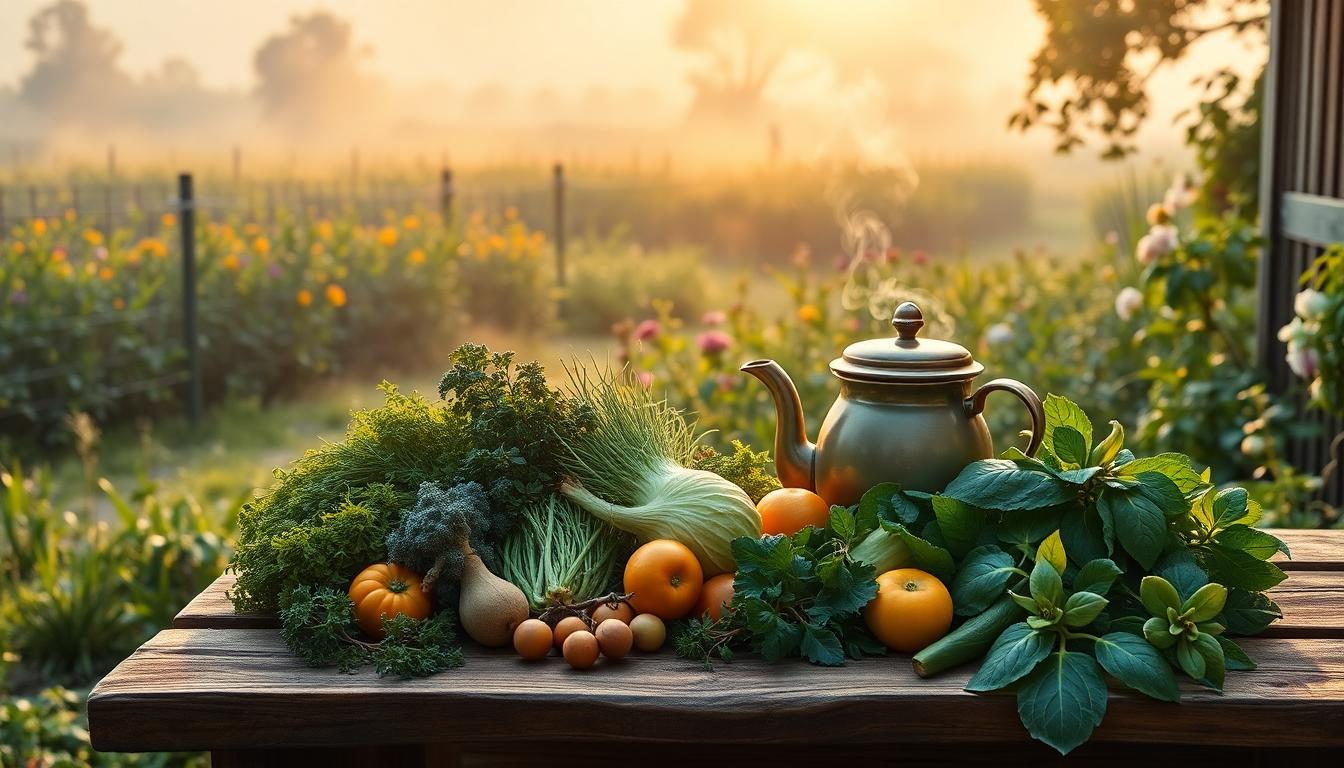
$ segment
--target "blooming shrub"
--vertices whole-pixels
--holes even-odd
[[[1337,244],[1322,254],[1302,278],[1305,287],[1294,299],[1294,320],[1279,330],[1278,339],[1286,344],[1285,357],[1293,373],[1306,384],[1311,404],[1335,415],[1344,415],[1344,245]]]

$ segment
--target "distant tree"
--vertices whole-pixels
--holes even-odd
[[[133,88],[133,81],[119,66],[122,43],[110,31],[94,26],[84,4],[76,0],[58,0],[38,10],[29,21],[29,33],[25,45],[35,58],[32,69],[21,79],[19,97],[43,116],[67,122],[108,121],[124,111]]]
[[[691,113],[696,115],[734,118],[753,114],[761,104],[764,92],[788,52],[793,48],[802,46],[806,40],[797,4],[788,0],[688,0],[674,28],[673,41],[677,47],[706,54],[709,60],[708,67],[692,73],[689,79],[696,91]]]
[[[1023,107],[1009,118],[1009,126],[1024,131],[1039,125],[1055,132],[1057,151],[1068,152],[1084,143],[1088,135],[1103,141],[1103,157],[1119,158],[1134,151],[1133,137],[1149,114],[1148,82],[1155,73],[1183,57],[1197,41],[1217,32],[1264,35],[1267,18],[1267,0],[1037,0],[1037,10],[1047,25],[1045,41],[1032,60]],[[1206,85],[1227,84],[1225,70],[1209,75]],[[1220,101],[1225,108],[1234,106],[1230,101]]]
[[[255,53],[253,62],[258,81],[255,92],[268,119],[292,130],[303,131],[334,127],[361,119],[373,92],[370,76],[363,71],[362,63],[369,53],[368,49],[356,48],[350,23],[327,12],[293,16],[286,31],[269,37]]]

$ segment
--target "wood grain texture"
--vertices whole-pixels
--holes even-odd
[[[268,613],[236,613],[227,593],[236,583],[236,576],[230,572],[219,577],[176,615],[171,628],[180,629],[205,628],[274,628],[280,626],[277,617]]]
[[[1278,553],[1273,559],[1284,571],[1319,570],[1329,570],[1344,571],[1344,530],[1269,529],[1269,532],[1277,536],[1287,544],[1292,554],[1292,560]]]
[[[305,668],[287,652],[273,629],[164,630],[97,685],[88,702],[93,745],[100,750],[181,750],[447,741],[466,743],[511,741],[523,733],[535,740],[590,741],[616,736],[628,741],[667,742],[693,738],[703,743],[912,743],[943,742],[1026,743],[1011,695],[974,695],[961,690],[972,669],[962,669],[931,680],[917,680],[906,656],[864,660],[828,670],[796,662],[771,665],[747,658],[710,672],[666,652],[575,673],[557,659],[531,665],[506,652],[469,651],[466,668],[419,680],[379,679],[368,671],[355,675]],[[1337,641],[1314,639],[1249,639],[1243,646],[1261,665],[1257,671],[1230,675],[1223,696],[1186,685],[1185,704],[1163,704],[1122,691],[1112,693],[1108,716],[1093,738],[1099,742],[1158,743],[1199,740],[1231,745],[1344,747],[1344,663]]]
[[[1272,624],[1261,636],[1267,637],[1318,638],[1344,639],[1344,571],[1297,571],[1289,574],[1289,578],[1269,593],[1283,611],[1283,619]],[[1340,651],[1344,654],[1344,642]]]

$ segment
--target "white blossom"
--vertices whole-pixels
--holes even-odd
[[[1124,321],[1129,321],[1143,304],[1143,294],[1133,286],[1127,286],[1117,293],[1115,300],[1115,313]]]
[[[1305,289],[1297,294],[1294,300],[1294,310],[1297,315],[1306,320],[1320,320],[1330,308],[1330,297],[1320,291],[1309,289]]]
[[[1310,380],[1315,378],[1319,367],[1319,358],[1315,349],[1303,345],[1295,339],[1289,341],[1285,358],[1294,374],[1301,379]]]

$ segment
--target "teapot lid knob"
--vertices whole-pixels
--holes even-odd
[[[907,301],[898,306],[893,314],[892,324],[898,331],[898,342],[910,342],[915,341],[917,335],[924,325],[922,312],[915,303]]]

